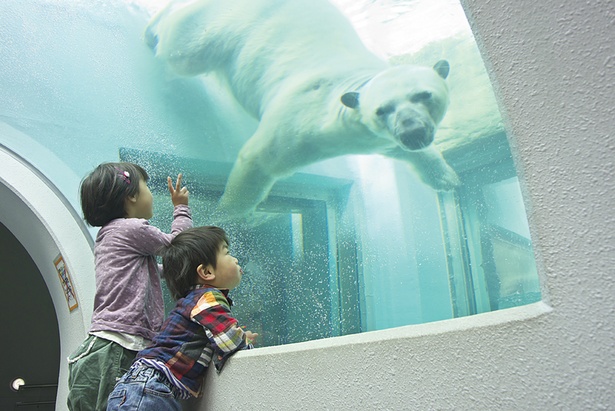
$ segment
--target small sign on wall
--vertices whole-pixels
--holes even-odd
[[[72,283],[68,270],[61,254],[59,254],[54,261],[55,268],[58,273],[61,284],[66,298],[69,310],[72,311],[78,307],[78,303],[76,297],[75,290]]]

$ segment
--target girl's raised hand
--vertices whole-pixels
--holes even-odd
[[[169,191],[171,195],[171,199],[174,206],[183,205],[188,205],[189,192],[186,187],[181,187],[182,174],[180,173],[177,178],[175,186],[173,185],[171,177],[167,177],[168,187]]]

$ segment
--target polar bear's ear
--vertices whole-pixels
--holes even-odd
[[[359,105],[359,93],[357,92],[348,92],[344,94],[343,94],[341,98],[341,102],[346,106],[353,109],[357,108]]]
[[[450,69],[450,64],[445,60],[439,60],[433,67],[434,70],[444,79],[446,79],[449,73]]]

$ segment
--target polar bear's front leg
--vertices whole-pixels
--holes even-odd
[[[408,162],[419,176],[423,182],[435,189],[441,191],[448,191],[453,189],[462,183],[456,173],[433,144],[424,149],[415,151],[409,151],[401,149],[396,149],[386,154],[387,156]]]
[[[276,138],[276,130],[266,126],[267,122],[261,120],[259,127],[249,140],[241,148],[226,184],[225,190],[219,202],[216,214],[219,219],[226,220],[239,219],[250,217],[257,205],[267,197],[277,179],[283,175],[288,175],[293,167],[292,163],[288,164],[284,161],[289,157],[288,152],[292,150],[293,144],[288,143],[287,139]]]
[[[218,208],[216,212],[216,217],[225,220],[230,220],[248,217],[254,210],[257,205],[266,198],[276,179],[265,171],[261,165],[259,159],[251,156],[245,156],[241,152],[234,165],[226,184],[225,190],[218,204]]]

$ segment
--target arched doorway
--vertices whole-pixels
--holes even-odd
[[[3,337],[9,340],[6,344],[17,344],[17,351],[9,351],[9,355],[19,359],[23,355],[37,358],[34,364],[24,363],[22,375],[5,374],[7,368],[3,366],[1,372],[3,388],[0,392],[3,401],[6,393],[9,401],[5,407],[3,402],[0,409],[12,409],[17,401],[14,396],[8,397],[10,383],[14,377],[23,377],[27,385],[38,385],[57,384],[57,391],[53,389],[49,397],[57,399],[55,409],[64,411],[66,402],[68,369],[66,358],[82,341],[89,326],[94,289],[94,266],[91,240],[78,216],[57,188],[29,162],[0,144],[0,217],[2,241],[9,245],[3,253],[11,253],[12,257],[21,256],[4,266],[0,264],[3,278],[1,299],[10,293],[21,303],[34,307],[32,311],[17,313],[20,307],[3,307]],[[78,305],[77,309],[70,310],[54,261],[60,254],[71,276]],[[19,334],[13,336],[5,334],[5,325],[15,327]],[[20,344],[18,340],[23,339],[41,339],[32,345]],[[16,264],[21,267],[29,266],[29,273],[14,272]],[[35,317],[38,310],[47,312],[49,318]],[[26,399],[18,401],[35,401],[29,393]],[[41,352],[54,358],[40,358]],[[33,375],[32,380],[26,379],[25,375]],[[36,389],[31,388],[35,399]],[[34,381],[34,375],[42,379]],[[51,334],[43,334],[42,329]]]
[[[60,339],[57,318],[51,297],[41,274],[36,265],[26,250],[5,225],[0,223],[0,310],[3,314],[0,324],[4,338],[0,339],[0,351],[11,354],[5,356],[0,372],[0,409],[6,410],[29,406],[41,410],[54,410],[60,365]],[[18,378],[24,379],[25,387],[15,391],[10,388],[10,383]]]

